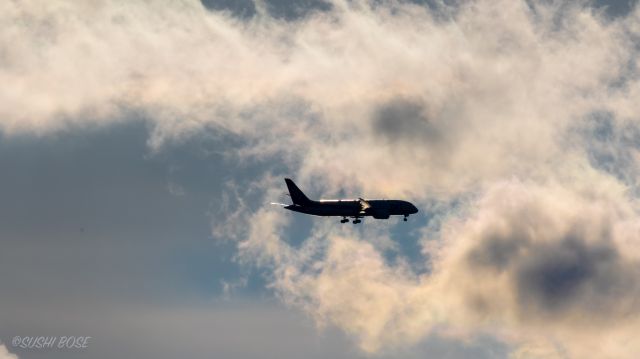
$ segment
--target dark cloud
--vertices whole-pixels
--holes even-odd
[[[545,0],[541,1],[525,0],[530,9],[535,12],[538,4],[556,4],[560,13],[572,7],[579,6],[585,6],[602,12],[607,18],[614,20],[617,18],[626,16],[632,12],[637,4],[638,0],[590,0],[586,1],[578,0],[555,2],[552,0]],[[562,17],[557,17],[555,21],[562,22]]]
[[[251,17],[255,15],[256,11],[255,5],[253,0],[201,0],[203,5],[207,8],[211,10],[218,11],[229,11],[235,16],[242,18],[246,18]]]
[[[329,11],[332,7],[331,2],[320,0],[265,0],[266,9],[270,15],[276,18],[282,18],[288,20],[295,20],[301,18],[318,11]],[[201,0],[204,6],[211,10],[222,11],[229,11],[235,16],[242,18],[248,18],[254,16],[257,11],[254,0]]]
[[[323,0],[268,0],[266,1],[270,14],[275,17],[279,17],[287,19],[296,19],[317,11],[329,11],[332,7],[331,3]]]
[[[499,234],[489,235],[485,237],[482,246],[475,247],[469,254],[468,260],[475,266],[479,266],[494,269],[499,272],[508,268],[512,260],[517,258],[520,251],[530,242],[525,233],[520,233],[506,238]]]
[[[594,0],[594,5],[596,8],[600,8],[604,9],[608,16],[613,18],[626,15],[630,13],[634,9],[637,4],[637,0]]]
[[[622,255],[613,234],[612,223],[605,218],[590,218],[586,216],[572,220],[573,224],[563,229],[554,227],[554,213],[537,205],[530,204],[503,214],[499,222],[483,230],[480,238],[475,239],[465,257],[471,273],[486,273],[488,282],[497,281],[501,278],[507,278],[509,287],[507,292],[515,294],[514,309],[524,321],[545,319],[560,322],[568,318],[581,322],[615,323],[620,319],[637,313],[640,309],[640,301],[636,299],[640,294],[640,263]],[[475,309],[481,311],[490,310],[488,305],[479,305]],[[491,301],[490,294],[486,292],[487,300]],[[479,274],[478,281],[484,281]]]
[[[267,10],[271,16],[288,20],[296,20],[318,11],[330,11],[332,7],[331,1],[321,0],[264,0]],[[253,17],[256,13],[256,5],[254,0],[201,0],[202,4],[207,8],[214,11],[229,11],[236,17],[244,19]],[[597,9],[602,9],[608,17],[614,18],[627,15],[634,9],[637,4],[637,0],[594,0],[591,5]],[[399,0],[398,3],[412,3],[428,7],[434,12],[434,16],[438,16],[448,12],[446,10],[454,10],[465,2],[457,0]],[[372,4],[381,3],[387,3],[384,1],[372,1]]]
[[[154,153],[146,145],[150,130],[142,117],[134,117],[117,125],[73,128],[54,136],[40,137],[34,135],[0,136],[0,166],[2,170],[0,190],[0,236],[3,248],[0,252],[0,271],[11,275],[0,276],[1,299],[0,340],[10,342],[11,336],[48,333],[63,335],[86,333],[102,340],[90,357],[108,357],[108,348],[123,346],[122,339],[115,333],[132,323],[118,322],[130,306],[140,302],[171,303],[219,296],[222,291],[221,280],[233,281],[242,276],[248,278],[248,288],[241,288],[240,293],[248,294],[263,291],[264,285],[258,274],[241,268],[232,261],[236,244],[212,239],[210,213],[217,212],[226,182],[233,181],[240,186],[253,176],[259,165],[228,159],[224,152],[231,151],[237,143],[234,138],[210,129],[204,129],[187,143],[173,143]],[[67,353],[24,352],[20,357],[72,357]],[[86,353],[74,353],[80,357],[87,357]],[[145,326],[145,319],[140,317],[140,325]]]
[[[637,296],[640,288],[637,277],[640,267],[638,263],[626,263],[609,239],[605,238],[595,243],[588,243],[579,234],[570,234],[565,237],[548,243],[543,243],[527,248],[519,261],[515,279],[517,284],[518,297],[524,307],[530,306],[540,313],[552,315],[577,309],[597,318],[604,319],[621,311],[625,314],[629,314],[633,308],[620,308],[620,299]]]
[[[428,118],[427,109],[425,104],[419,100],[404,98],[396,98],[380,106],[375,112],[373,116],[373,129],[376,134],[381,137],[392,143],[399,143],[408,142],[411,144],[421,143],[425,144],[437,144],[442,140],[443,132],[434,122],[433,119]]]
[[[32,306],[30,315],[25,317],[26,311],[2,314],[2,336],[9,349],[19,355],[20,359],[84,358],[103,359],[132,357],[141,359],[176,358],[300,358],[346,358],[351,357],[347,339],[335,330],[329,330],[319,333],[311,321],[300,314],[268,301],[237,300],[233,302],[221,301],[187,301],[164,305],[152,300],[144,302],[122,302],[106,301],[88,311],[86,303],[71,301],[65,304],[57,303],[46,306]],[[91,336],[87,350],[36,350],[11,348],[10,341],[13,335],[46,335],[50,336],[79,335]],[[75,311],[82,313],[76,316],[68,315]]]

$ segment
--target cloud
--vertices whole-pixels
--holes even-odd
[[[616,338],[629,354],[635,351],[630,343],[625,344],[629,334],[619,333],[620,328],[637,327],[640,323],[640,303],[637,299],[640,288],[638,277],[640,267],[635,236],[638,224],[636,215],[627,202],[610,193],[595,193],[591,189],[579,194],[556,186],[534,186],[517,183],[508,183],[493,189],[482,199],[476,215],[450,229],[452,244],[445,249],[439,267],[446,289],[442,291],[453,293],[465,319],[491,325],[499,325],[509,333],[526,333],[530,335],[553,338],[566,345],[563,349],[572,357],[583,357],[599,353],[604,356],[612,355],[604,341],[596,340],[603,331]],[[593,346],[574,343],[575,337],[589,338]]]
[[[406,197],[429,209],[436,221],[421,229],[420,247],[429,271],[417,272],[401,260],[393,264],[385,257],[390,231],[378,225],[362,231],[317,224],[299,248],[285,242],[289,221],[281,214],[255,200],[276,198],[281,189],[274,169],[257,177],[226,224],[214,230],[238,241],[239,261],[268,269],[274,291],[285,301],[304,310],[321,324],[334,325],[353,336],[364,351],[375,352],[416,343],[432,332],[464,339],[487,333],[514,345],[514,357],[564,353],[571,357],[607,356],[626,357],[637,351],[630,337],[638,330],[637,229],[640,222],[635,182],[638,172],[636,139],[624,136],[625,128],[637,128],[639,84],[637,66],[638,9],[613,20],[583,3],[482,1],[427,7],[408,2],[331,1],[327,9],[288,21],[257,10],[256,16],[238,19],[225,12],[210,11],[197,1],[172,1],[89,3],[62,1],[53,3],[7,2],[0,7],[2,62],[0,80],[9,85],[0,90],[0,127],[7,136],[27,132],[48,135],[75,127],[123,121],[122,113],[134,110],[144,115],[153,130],[148,144],[157,149],[176,139],[186,139],[208,127],[242,138],[245,147],[231,155],[239,160],[279,158],[304,186],[331,195],[340,191],[384,197]],[[607,114],[605,122],[593,122],[597,114]]]
[[[635,213],[613,193],[595,193],[591,191],[578,195],[560,186],[541,186],[516,182],[496,184],[479,202],[472,215],[463,219],[450,219],[443,225],[441,249],[436,253],[432,272],[418,274],[404,264],[391,265],[369,241],[339,235],[339,229],[317,239],[328,242],[323,249],[309,247],[301,250],[296,263],[278,261],[278,274],[275,285],[287,301],[304,309],[321,323],[338,326],[357,339],[363,350],[372,351],[414,343],[431,332],[460,337],[489,331],[510,342],[541,345],[558,342],[569,357],[583,357],[595,354],[629,357],[637,349],[630,340],[640,324],[640,277],[640,264],[635,237],[639,225]],[[604,330],[607,334],[606,341],[600,339]],[[583,344],[585,337],[592,345]]]
[[[4,344],[0,343],[0,358],[3,359],[18,359],[18,356],[9,352]]]
[[[418,101],[413,101],[406,99],[400,98],[392,100],[380,107],[378,112],[373,117],[373,126],[374,132],[379,133],[381,137],[393,142],[403,142],[407,141],[411,145],[415,145],[414,141],[420,142],[425,145],[437,141],[440,132],[445,132],[440,130],[431,124],[432,121],[426,116],[424,105]]]

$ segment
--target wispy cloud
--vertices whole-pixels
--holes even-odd
[[[0,358],[5,359],[18,359],[18,357],[14,354],[10,353],[7,349],[5,345],[0,342]]]

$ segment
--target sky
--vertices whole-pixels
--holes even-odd
[[[561,358],[633,358],[640,350],[640,186],[640,71],[638,67],[640,12],[635,1],[478,0],[474,1],[317,0],[37,1],[0,1],[0,200],[0,359],[57,358]],[[288,202],[283,177],[292,177],[310,198],[397,198],[411,201],[421,210],[407,221],[365,219],[358,225],[289,212],[269,202]],[[85,349],[24,349],[11,345],[15,336],[71,336],[91,336]]]

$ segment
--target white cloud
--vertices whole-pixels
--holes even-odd
[[[0,342],[0,359],[18,359],[18,356],[9,352],[5,345]]]

